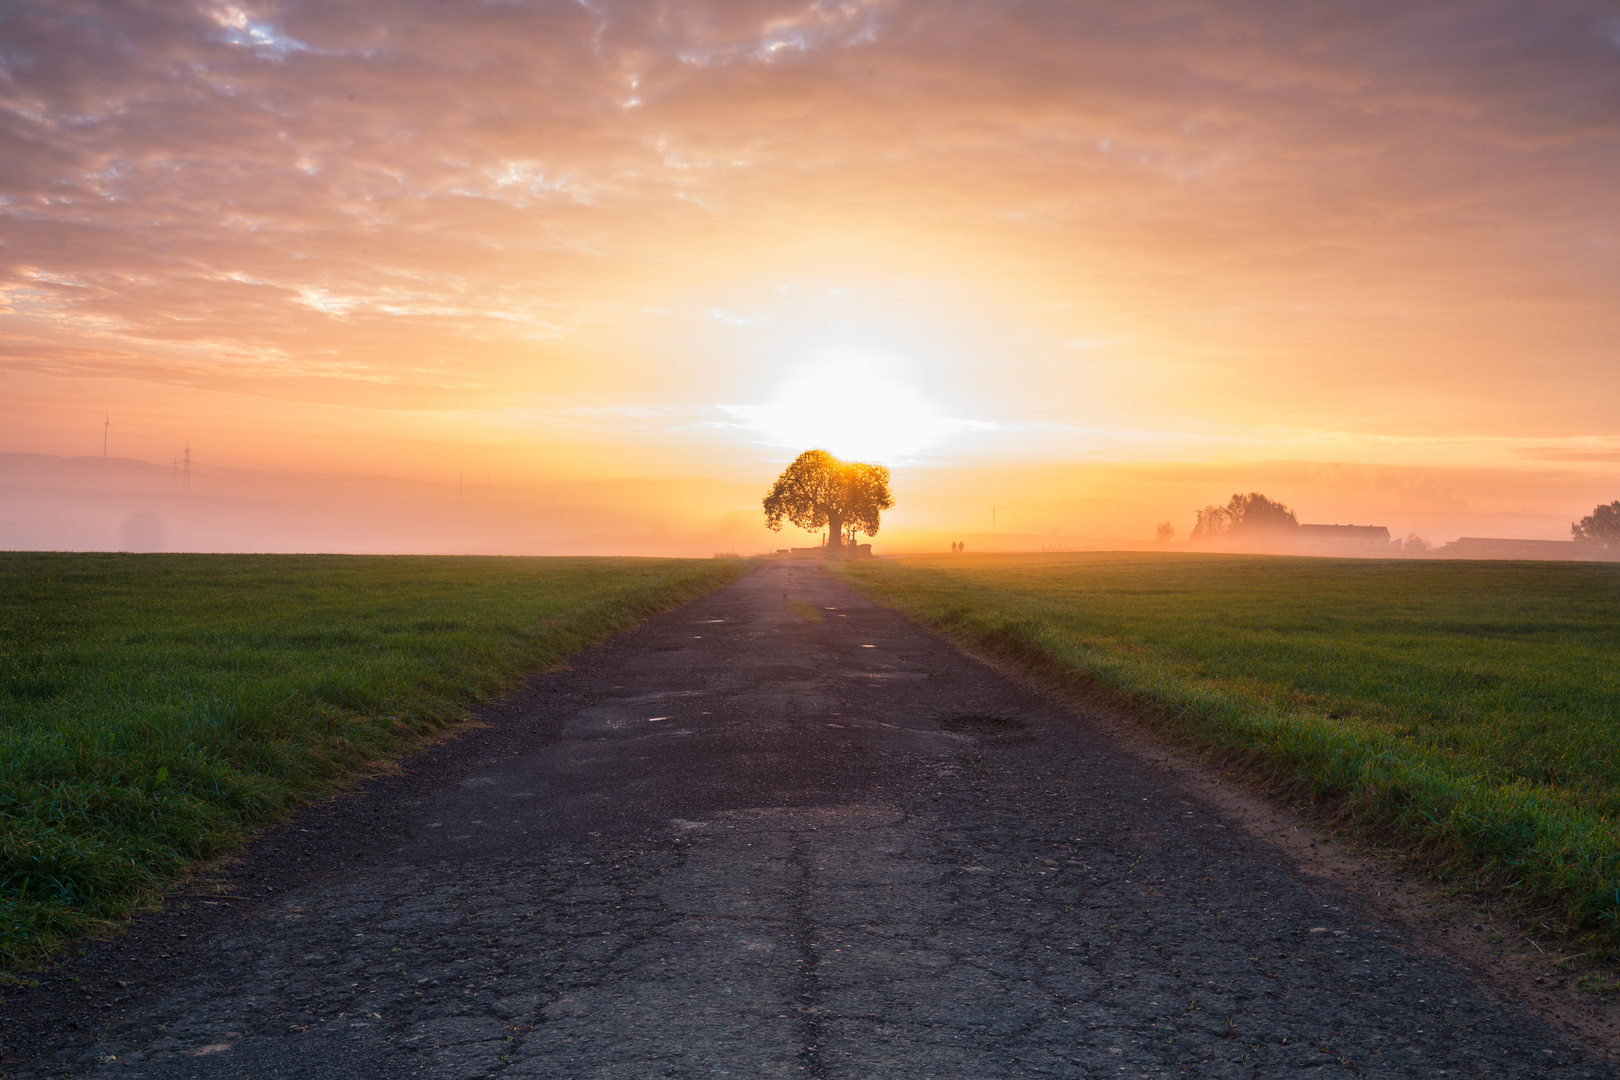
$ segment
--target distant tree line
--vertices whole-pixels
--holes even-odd
[[[1193,542],[1209,542],[1219,540],[1258,541],[1292,532],[1298,528],[1297,516],[1289,507],[1258,492],[1233,494],[1226,506],[1210,505],[1197,512],[1196,522],[1188,540]],[[1620,499],[1595,507],[1592,513],[1571,524],[1571,536],[1574,541],[1603,549],[1620,550]],[[1433,545],[1413,532],[1396,545],[1410,551],[1427,551]],[[1156,527],[1156,539],[1163,544],[1173,538],[1174,530],[1170,522],[1163,522]]]
[[[1298,527],[1297,517],[1289,507],[1258,492],[1252,492],[1246,495],[1234,493],[1226,506],[1210,505],[1198,512],[1196,522],[1189,539],[1195,542],[1222,539],[1260,539],[1295,531]]]
[[[1620,549],[1620,499],[1610,503],[1597,506],[1592,513],[1571,524],[1571,533],[1573,541],[1606,549]]]

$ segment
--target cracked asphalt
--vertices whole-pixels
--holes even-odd
[[[150,976],[99,1023],[79,1022],[12,1075],[175,1078],[1106,1077],[1273,1077],[1315,1072],[1370,1076],[1613,1077],[1614,1068],[1369,917],[1330,884],[1305,880],[1084,719],[999,676],[804,562],[779,562],[577,658],[571,669],[542,676],[459,739],[406,766],[406,779],[323,805],[302,845],[323,845],[282,866],[275,893],[202,923],[176,951],[171,977]],[[809,600],[823,618],[813,623],[784,604]]]

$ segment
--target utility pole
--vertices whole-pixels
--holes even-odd
[[[104,437],[103,458],[106,459],[108,455],[108,432],[110,428],[110,413],[104,417]]]

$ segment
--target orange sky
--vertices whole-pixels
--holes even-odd
[[[1567,521],[1620,491],[1620,17],[1610,3],[984,2],[703,3],[493,2],[147,4],[63,0],[0,14],[0,451],[98,456],[107,413],[112,454],[166,465],[188,438],[200,459],[235,469],[392,476],[440,484],[481,473],[493,488],[609,478],[699,477],[738,485],[702,513],[753,512],[752,484],[812,443],[889,462],[903,480],[895,527],[968,531],[993,499],[1066,534],[1129,537],[1255,486],[1321,520],[1375,517],[1440,533],[1515,523],[1516,535],[1567,536]]]

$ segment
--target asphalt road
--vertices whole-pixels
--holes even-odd
[[[776,563],[585,655],[488,714],[489,722],[360,796],[324,805],[263,841],[277,856],[249,856],[229,887],[247,901],[210,905],[157,967],[115,952],[98,961],[84,1019],[70,1023],[12,1075],[175,1078],[1110,1077],[1274,1077],[1314,1071],[1368,1076],[1611,1077],[1616,1070],[1526,1014],[1501,1009],[1464,974],[1363,915],[1331,885],[1303,880],[1093,727],[845,589],[809,562]],[[787,608],[786,598],[814,602],[819,624]]]

